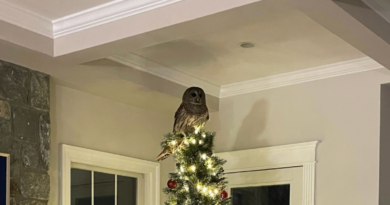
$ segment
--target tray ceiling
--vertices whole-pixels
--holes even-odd
[[[300,70],[364,57],[365,55],[297,10],[267,6],[267,2],[260,2],[258,6],[259,13],[268,13],[254,20],[215,31],[209,32],[156,45],[134,51],[132,53],[175,70],[220,86],[235,83],[267,77]],[[248,41],[257,44],[252,48],[241,48],[238,43]],[[235,18],[243,18],[240,12]]]

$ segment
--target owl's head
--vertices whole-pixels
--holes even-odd
[[[197,105],[201,105],[206,103],[206,97],[205,93],[202,88],[196,87],[191,87],[187,89],[183,95],[183,99],[182,97],[183,102]]]

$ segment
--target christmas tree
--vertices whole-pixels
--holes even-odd
[[[214,140],[216,133],[206,132],[197,128],[194,132],[185,134],[176,134],[170,133],[165,135],[161,145],[163,149],[170,147],[174,148],[173,153],[176,163],[176,173],[170,173],[170,179],[168,182],[167,187],[163,190],[167,197],[166,205],[227,205],[231,203],[231,198],[227,198],[227,193],[225,190],[227,182],[224,176],[224,171],[223,166],[226,161],[218,157],[213,154]]]

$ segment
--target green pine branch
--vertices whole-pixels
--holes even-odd
[[[231,205],[231,198],[229,198],[222,200],[220,195],[222,191],[226,189],[227,181],[224,175],[223,165],[227,162],[213,154],[214,140],[217,133],[200,131],[201,132],[189,134],[188,136],[178,135],[170,133],[164,135],[161,145],[163,149],[167,147],[182,141],[184,142],[175,150],[174,156],[176,163],[176,172],[169,174],[171,180],[175,180],[177,183],[177,187],[172,189],[167,187],[162,190],[167,196],[167,200],[164,205]]]

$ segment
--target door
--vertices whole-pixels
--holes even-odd
[[[294,167],[290,168],[253,171],[233,173],[227,173],[226,176],[229,182],[227,188],[229,195],[233,197],[233,205],[302,205],[303,201],[303,187],[302,183],[303,169],[302,167]]]

